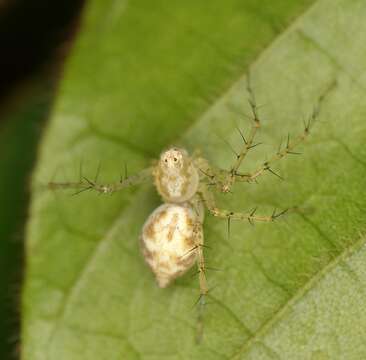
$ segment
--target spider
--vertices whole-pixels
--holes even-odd
[[[254,182],[265,173],[269,172],[280,177],[272,168],[272,164],[290,154],[299,154],[293,150],[307,138],[319,112],[320,105],[330,88],[319,97],[311,115],[305,124],[303,132],[296,138],[292,140],[288,136],[286,145],[278,150],[274,155],[253,171],[248,173],[240,173],[239,169],[250,150],[257,146],[255,139],[257,133],[261,126],[258,110],[248,76],[248,83],[247,87],[252,115],[252,126],[247,138],[239,128],[238,130],[243,142],[241,150],[237,155],[229,171],[214,167],[203,157],[195,155],[190,155],[186,149],[173,146],[162,152],[159,160],[155,161],[152,166],[133,176],[122,178],[117,183],[107,184],[100,184],[85,177],[81,181],[72,183],[62,183],[50,182],[48,187],[52,189],[63,188],[71,188],[78,189],[77,194],[87,190],[92,190],[104,194],[111,194],[131,186],[152,180],[164,203],[154,210],[148,218],[143,226],[140,239],[142,253],[147,263],[155,275],[158,286],[162,288],[166,287],[197,263],[200,293],[198,301],[199,305],[205,305],[205,298],[209,291],[206,278],[206,269],[204,255],[204,249],[203,222],[206,208],[211,215],[220,218],[227,219],[229,229],[231,220],[245,220],[251,223],[258,222],[273,222],[285,213],[288,209],[278,212],[274,211],[271,215],[257,215],[256,209],[248,213],[228,211],[217,207],[214,196],[214,190],[224,193],[230,192],[235,182]]]

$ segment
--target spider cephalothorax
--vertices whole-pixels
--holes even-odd
[[[154,169],[154,179],[157,190],[164,200],[164,201],[178,203],[185,202],[194,196],[197,191],[199,182],[199,176],[198,171],[186,150],[173,147],[163,152],[157,165]]]

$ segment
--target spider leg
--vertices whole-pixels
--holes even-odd
[[[242,131],[238,128],[237,129],[243,141],[243,145],[239,153],[236,154],[236,159],[234,163],[230,169],[227,173],[222,184],[221,189],[222,192],[230,192],[231,188],[236,180],[239,168],[249,152],[249,151],[261,143],[254,143],[255,138],[257,133],[261,126],[260,119],[258,115],[258,108],[253,90],[251,86],[251,81],[250,72],[247,75],[247,90],[249,97],[248,101],[251,109],[252,115],[250,118],[252,121],[252,126],[247,139],[244,135]]]
[[[88,190],[92,190],[98,192],[102,194],[109,194],[125,189],[125,188],[140,184],[152,178],[153,172],[154,167],[149,167],[132,176],[121,178],[118,182],[106,184],[102,184],[97,182],[97,176],[92,180],[84,176],[80,176],[80,180],[77,182],[48,182],[48,188],[52,190],[61,189],[76,189],[75,195]]]
[[[235,212],[223,209],[217,207],[212,193],[204,183],[199,189],[199,193],[202,199],[204,204],[210,213],[214,216],[220,218],[227,219],[229,223],[232,220],[248,221],[250,224],[254,224],[254,222],[273,222],[278,218],[286,213],[288,209],[278,212],[274,210],[271,215],[257,215],[256,213],[257,207],[248,213],[240,212]]]
[[[286,144],[284,147],[279,147],[277,152],[268,160],[263,163],[262,165],[252,172],[247,174],[242,174],[236,173],[235,177],[237,181],[251,182],[255,180],[266,172],[269,172],[281,179],[283,178],[275,172],[272,167],[273,163],[277,162],[288,155],[299,155],[302,154],[294,150],[299,146],[299,145],[306,141],[310,133],[318,118],[321,106],[324,101],[333,88],[334,88],[337,82],[333,81],[327,87],[318,98],[314,106],[311,114],[307,121],[304,121],[304,128],[301,134],[293,139],[290,138],[290,134],[288,134]]]
[[[318,98],[314,106],[311,114],[307,121],[304,122],[304,128],[301,134],[291,140],[289,133],[285,146],[279,146],[278,150],[275,154],[253,171],[246,173],[242,173],[238,171],[241,164],[251,149],[259,144],[254,144],[254,139],[258,129],[260,128],[260,121],[257,112],[257,107],[254,96],[249,83],[248,87],[248,91],[251,96],[250,104],[252,109],[254,123],[247,140],[240,130],[239,131],[244,143],[243,147],[237,155],[237,160],[229,171],[220,169],[212,169],[206,170],[206,176],[217,185],[218,190],[225,193],[231,191],[231,188],[236,181],[241,182],[251,182],[256,181],[262,175],[267,172],[271,173],[281,179],[283,178],[273,170],[273,164],[285,157],[289,155],[300,155],[299,151],[295,151],[308,137],[318,118],[321,106],[329,94],[335,87],[336,82],[335,80],[328,84],[328,85]]]
[[[204,311],[206,303],[206,298],[208,291],[207,281],[206,276],[206,269],[205,265],[204,252],[203,236],[202,232],[196,234],[200,234],[196,238],[196,247],[197,261],[199,281],[200,293],[199,297],[197,301],[198,308],[197,329],[196,336],[196,340],[198,343],[201,342],[203,336],[204,318],[203,320],[204,315]]]

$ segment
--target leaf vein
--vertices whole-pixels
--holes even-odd
[[[344,262],[344,260],[348,258],[353,254],[357,252],[361,247],[365,245],[366,241],[365,237],[361,236],[356,242],[348,246],[322,268],[317,272],[290,298],[286,301],[270,319],[263,323],[263,325],[235,352],[231,355],[230,359],[235,359],[244,353],[248,353],[254,344],[259,341],[272,329],[284,318],[296,303],[297,303],[310,291],[329,273],[336,267]]]

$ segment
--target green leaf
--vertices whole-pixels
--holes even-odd
[[[36,157],[36,144],[39,139],[39,131],[48,114],[50,106],[50,87],[43,75],[38,77],[44,81],[34,82],[21,85],[13,95],[1,103],[0,140],[0,240],[0,282],[2,290],[0,294],[0,338],[4,341],[0,341],[0,358],[7,359],[13,357],[16,339],[14,335],[19,331],[19,311],[16,300],[22,275],[22,267],[23,243],[21,239],[24,231],[29,195],[28,188],[29,176]]]
[[[214,2],[209,7],[189,2],[158,2],[142,4],[95,0],[90,3],[78,43],[68,64],[50,125],[44,137],[33,182],[34,190],[27,235],[27,268],[23,296],[23,359],[222,359],[361,359],[366,357],[364,297],[366,279],[364,234],[366,221],[364,188],[366,180],[366,132],[364,94],[366,86],[365,63],[366,4],[361,0],[319,0],[274,40],[273,23],[284,22],[300,11],[300,3],[279,2],[275,7],[257,2]],[[309,141],[298,149],[304,154],[290,156],[275,164],[285,181],[265,173],[258,184],[236,184],[232,195],[217,196],[221,207],[244,211],[259,205],[258,212],[269,213],[274,208],[298,207],[298,211],[277,222],[252,226],[246,223],[233,223],[229,240],[225,221],[207,216],[204,226],[208,265],[224,271],[207,273],[211,290],[206,311],[204,341],[199,345],[195,344],[196,313],[194,305],[198,295],[198,282],[193,270],[166,289],[158,289],[138,249],[138,238],[144,220],[160,202],[151,184],[110,196],[86,193],[75,196],[38,190],[54,176],[57,181],[78,180],[80,162],[86,176],[92,177],[101,161],[100,181],[116,181],[126,161],[131,174],[144,167],[165,147],[172,143],[184,146],[191,151],[198,149],[215,165],[229,168],[234,159],[223,138],[237,150],[242,141],[235,127],[236,122],[247,134],[251,122],[242,114],[248,112],[245,72],[249,63],[255,92],[263,125],[257,140],[264,144],[252,150],[241,171],[249,171],[278,149],[279,142],[302,131],[302,120],[310,115],[319,96],[334,79],[338,83],[322,104],[319,120]],[[256,60],[259,48],[272,41]]]

